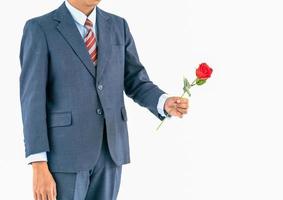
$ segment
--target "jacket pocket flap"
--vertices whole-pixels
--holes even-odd
[[[58,112],[54,113],[50,113],[48,117],[47,124],[48,122],[48,127],[52,127],[67,126],[71,125],[72,121],[72,117],[71,112]]]
[[[121,110],[122,117],[124,121],[127,121],[127,115],[125,107],[122,107]]]

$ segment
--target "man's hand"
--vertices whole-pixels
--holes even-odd
[[[56,184],[48,168],[47,162],[34,162],[33,164],[32,162],[33,172],[33,189],[34,199],[37,200],[56,200]]]
[[[175,97],[168,97],[166,101],[164,107],[165,111],[170,115],[172,116],[176,116],[180,118],[182,118],[185,113],[186,115],[188,108],[188,100],[187,98]]]

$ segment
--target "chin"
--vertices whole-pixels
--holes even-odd
[[[88,0],[86,1],[89,6],[95,6],[102,0]]]

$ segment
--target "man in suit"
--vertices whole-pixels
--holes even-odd
[[[33,188],[35,200],[52,200],[56,199],[61,200],[115,200],[119,189],[122,165],[130,162],[127,123],[127,115],[124,103],[124,93],[140,105],[148,109],[162,121],[166,115],[181,117],[188,111],[188,100],[184,98],[170,97],[150,81],[144,66],[140,63],[133,38],[125,19],[106,12],[97,7],[100,0],[67,0],[59,8],[45,15],[28,20],[24,28],[20,54],[20,58],[22,70],[20,77],[20,95],[24,133],[25,151],[28,163],[33,166]]]

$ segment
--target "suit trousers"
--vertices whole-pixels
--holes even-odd
[[[94,168],[87,171],[82,171],[75,173],[55,172],[51,172],[56,183],[57,191],[57,200],[116,200],[118,193],[120,185],[121,175],[122,169],[122,165],[118,166],[114,163],[109,152],[107,141],[106,129],[104,125],[104,128],[102,146],[98,160],[95,164]]]

